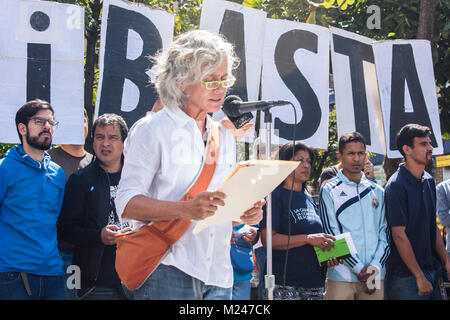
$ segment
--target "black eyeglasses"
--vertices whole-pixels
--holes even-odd
[[[55,120],[53,120],[37,117],[33,117],[35,118],[31,118],[28,120],[33,120],[35,124],[42,127],[45,126],[46,122],[48,122],[48,123],[51,127],[55,128],[58,126],[59,122]]]

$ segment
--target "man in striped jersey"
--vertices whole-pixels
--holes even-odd
[[[384,287],[385,263],[389,253],[389,247],[387,239],[387,224],[385,214],[384,193],[382,188],[367,179],[362,171],[366,156],[366,146],[364,137],[358,131],[341,135],[339,142],[339,151],[337,155],[342,165],[336,177],[329,180],[322,186],[320,194],[320,213],[325,232],[334,235],[350,232],[357,252],[346,257],[343,264],[328,269],[324,299],[329,300],[373,300],[384,299]]]

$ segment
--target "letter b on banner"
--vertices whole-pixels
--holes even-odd
[[[159,32],[156,26],[145,16],[137,12],[116,6],[110,4],[107,20],[106,38],[104,52],[104,63],[100,102],[98,110],[98,115],[106,113],[115,113],[121,115],[126,121],[129,127],[137,120],[143,116],[151,109],[156,99],[156,93],[154,87],[150,82],[150,78],[146,72],[153,66],[148,57],[154,56],[156,52],[162,48],[162,40]],[[127,56],[129,47],[128,44],[130,34],[137,34],[142,39],[142,50],[140,55],[135,59],[131,59]],[[121,106],[124,100],[124,95],[128,95],[125,89],[125,81],[129,84],[133,84],[137,87],[139,97],[135,106]],[[136,94],[137,92],[129,92],[130,96]],[[130,29],[135,32],[130,33]],[[106,19],[102,21],[105,23]]]

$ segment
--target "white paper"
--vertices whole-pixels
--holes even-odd
[[[198,233],[205,228],[212,225],[227,221],[239,221],[244,212],[253,207],[253,204],[261,200],[274,190],[299,164],[299,162],[287,161],[254,160],[252,161],[240,162],[237,166],[244,164],[251,164],[248,166],[242,167],[217,190],[226,193],[225,206],[219,206],[214,215],[198,222],[193,230],[194,235]]]
[[[336,240],[341,240],[339,239],[345,238],[346,242],[350,252],[352,255],[357,253],[357,251],[353,241],[350,233],[349,232],[345,232],[347,233],[344,233],[334,236]]]
[[[345,238],[348,247],[351,254],[356,254],[357,252],[356,248],[349,232],[348,232],[334,236],[336,240],[340,239]],[[346,281],[351,281],[352,278],[351,271],[348,267],[343,264],[340,264],[334,267],[335,271],[339,273],[343,278]]]

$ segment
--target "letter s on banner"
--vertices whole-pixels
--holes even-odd
[[[262,100],[287,100],[292,102],[296,109],[298,123],[293,123],[294,117],[293,109],[286,107],[271,109],[274,121],[274,129],[279,132],[281,143],[292,141],[293,128],[296,127],[296,141],[301,140],[315,148],[326,149],[328,142],[329,86],[329,46],[330,32],[328,28],[285,20],[266,19],[266,30],[271,30],[265,34],[263,58],[262,93]]]

